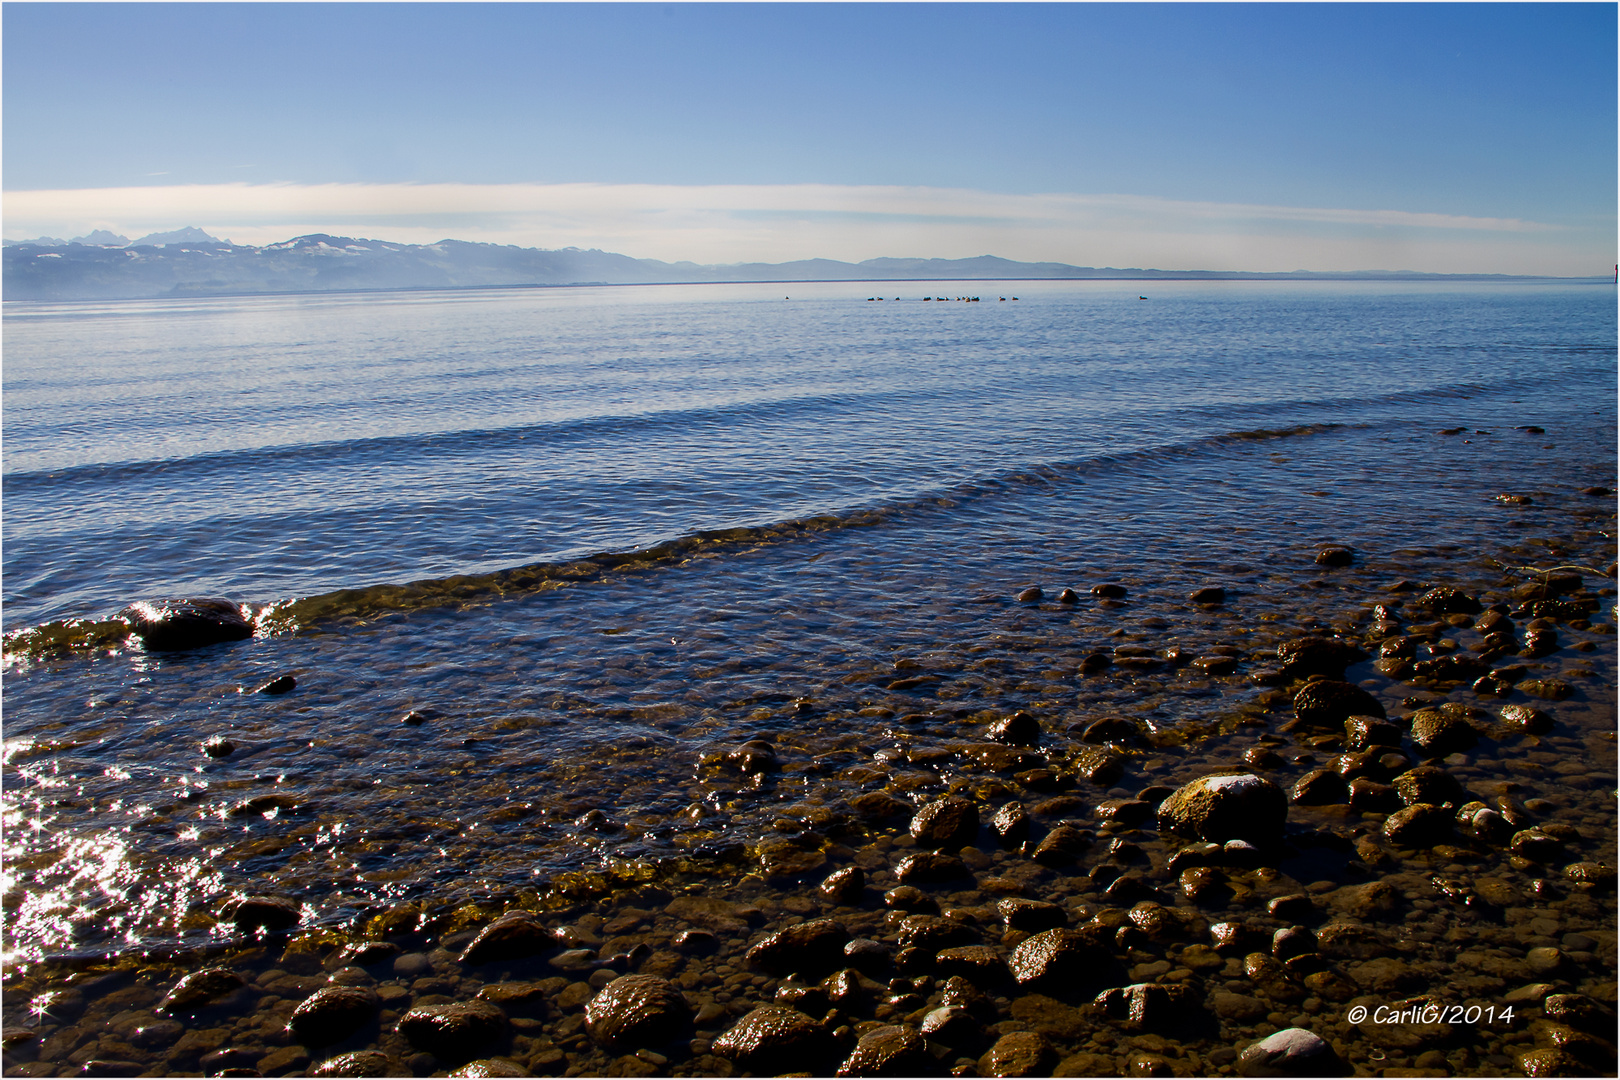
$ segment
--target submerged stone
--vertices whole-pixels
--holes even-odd
[[[134,633],[149,651],[184,651],[213,644],[246,639],[253,636],[253,629],[239,604],[218,598],[189,598],[139,601],[121,610],[118,615],[130,623]]]

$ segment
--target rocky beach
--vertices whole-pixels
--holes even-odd
[[[645,1075],[1547,1076],[1613,1074],[1616,991],[1616,441],[1613,296],[1589,288],[1209,285],[1130,287],[1055,282],[1018,290],[1019,303],[868,303],[841,285],[649,291],[229,300],[8,310],[2,1067],[6,1076]]]
[[[298,783],[239,786],[214,823],[259,822],[222,861],[258,859],[280,888],[197,898],[176,920],[172,946],[14,961],[5,972],[6,1075],[388,1075],[1575,1076],[1615,1071],[1615,675],[1613,490],[1545,485],[1506,492],[1479,511],[1496,543],[1425,545],[1367,558],[1355,537],[1275,549],[1243,566],[1183,544],[1178,578],[1156,566],[1008,584],[998,592],[932,599],[883,616],[893,659],[825,656],[814,671],[764,639],[750,656],[696,656],[703,706],[647,719],[655,733],[526,763],[536,783],[500,800],[500,758],[524,729],[420,707],[390,717],[400,732],[455,735],[469,759],[441,805],[430,787],[400,816],[358,824],[338,843],[365,876],[440,853],[439,884],[398,903],[344,906],[342,883],[314,885],[311,838],[331,826],[321,795]],[[595,852],[573,870],[502,882],[499,865],[540,845]],[[657,560],[577,576],[568,590],[657,590]],[[321,689],[314,662],[280,685],[236,688],[277,709]],[[677,674],[673,655],[646,649],[609,675],[645,687]],[[764,534],[711,543],[715,560],[767,559],[788,543]],[[197,760],[229,763],[266,735],[238,721],[231,743],[195,741]],[[860,558],[857,527],[817,534],[831,560]],[[514,609],[558,595],[542,581],[525,596],[460,602]],[[40,739],[7,750],[11,770],[61,750]],[[761,634],[805,634],[804,613],[779,612]],[[279,641],[329,641],[349,613]],[[163,672],[183,672],[203,651],[153,655]],[[162,813],[184,818],[189,791]]]

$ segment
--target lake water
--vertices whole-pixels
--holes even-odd
[[[1595,613],[1559,626],[1560,651],[1514,677],[1562,678],[1575,689],[1559,702],[1388,678],[1366,661],[1349,672],[1397,717],[1445,699],[1480,711],[1519,701],[1554,710],[1558,728],[1535,741],[1491,736],[1444,763],[1480,799],[1509,775],[1573,833],[1568,858],[1614,864],[1612,581],[1616,424],[1614,291],[1589,285],[1152,282],[1140,283],[951,282],[547,289],[10,306],[5,311],[4,579],[7,1023],[55,1024],[11,1009],[74,972],[138,955],[148,990],[205,956],[239,968],[259,994],[293,962],[240,939],[221,903],[238,892],[295,898],[308,926],[372,937],[388,912],[422,912],[405,943],[468,995],[489,977],[430,950],[476,924],[428,915],[520,904],[567,919],[636,911],[655,951],[682,925],[669,896],[723,896],[756,928],[820,910],[811,885],[842,864],[864,865],[875,888],[844,922],[888,942],[881,894],[911,839],[868,795],[915,803],[952,791],[992,808],[1021,799],[1041,823],[1072,819],[1136,846],[1159,900],[1180,904],[1165,837],[1091,819],[1094,803],[1185,781],[1270,746],[1285,790],[1337,746],[1288,731],[1289,699],[1262,670],[1280,642],[1310,632],[1376,644],[1399,623],[1425,656],[1483,647],[1470,627],[1429,621],[1393,583],[1455,584],[1496,603],[1540,567],[1580,565]],[[1402,953],[1431,966],[1402,987],[1450,986],[1457,927],[1523,956],[1531,921],[1573,936],[1570,988],[1613,987],[1612,912],[1583,892],[1535,893],[1538,870],[1398,852],[1378,874],[1406,893]],[[157,654],[81,630],[137,598],[224,595],[262,614],[260,637],[190,653]],[[1102,843],[1071,874],[981,842],[972,882],[929,887],[988,926],[999,894],[1105,907]],[[1371,873],[1357,854],[1301,841],[1257,891],[1341,888]],[[1432,896],[1435,873],[1501,878],[1524,902],[1497,932]],[[1118,750],[1125,774],[1085,780],[1081,724],[1104,713],[1134,718],[1148,741]],[[607,1065],[550,1027],[514,1036],[502,1052],[539,1069],[559,1045],[587,1072]],[[1377,830],[1384,816],[1299,804],[1288,815],[1300,835]],[[983,734],[991,719],[1022,708],[1043,723],[1039,747],[999,751]],[[127,995],[60,1030],[109,1041]],[[1365,1062],[1410,1063],[1417,1053],[1343,1030]],[[776,983],[709,988],[695,967],[689,995],[723,992],[733,1014]],[[143,1067],[194,1069],[198,1059],[163,1043],[139,1048]],[[1496,1031],[1470,1052],[1481,1070],[1517,1051]],[[281,1045],[242,1018],[233,1042],[262,1055]],[[1354,547],[1353,566],[1326,570],[1313,560],[1324,543]],[[740,768],[749,739],[774,747],[770,771]],[[1215,1045],[1256,1036],[1255,1024],[1223,1021]],[[260,1015],[291,1007],[285,985],[256,999]],[[1127,1069],[1128,1050],[1067,1041],[1061,1053],[1114,1053]],[[1242,662],[1231,675],[1187,663],[1220,655]],[[1207,584],[1227,589],[1225,606],[1188,603]],[[378,974],[411,998],[449,992]],[[286,695],[250,691],[284,673],[298,682]],[[1092,597],[1100,582],[1123,584],[1122,602]],[[200,750],[214,736],[236,747],[224,758]]]
[[[149,594],[217,594],[258,602],[640,548],[696,532],[902,505],[1033,469],[1089,467],[1106,483],[1108,462],[1148,460],[1236,430],[1319,423],[1387,424],[1473,401],[1474,424],[1520,421],[1551,408],[1589,417],[1612,387],[1612,297],[1600,288],[1257,283],[1155,284],[1145,302],[1130,283],[1027,283],[978,289],[979,303],[955,301],[965,285],[897,285],[870,303],[860,285],[741,286],[569,289],[34,306],[6,313],[5,625],[105,613]],[[1520,415],[1480,412],[1515,402]]]

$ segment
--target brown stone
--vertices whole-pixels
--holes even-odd
[[[1030,1031],[1017,1031],[1002,1036],[977,1062],[978,1075],[985,1077],[1024,1077],[1049,1075],[1057,1057],[1055,1050],[1043,1035]]]
[[[773,1004],[753,1009],[712,1043],[712,1053],[730,1061],[737,1069],[757,1075],[774,1076],[789,1072],[808,1072],[812,1075],[824,1075],[835,1050],[835,1045],[828,1032],[812,1018],[793,1009]]]
[[[432,1054],[444,1061],[459,1064],[479,1056],[478,1052],[502,1034],[507,1024],[506,1013],[487,1001],[475,1000],[414,1007],[400,1019],[397,1030],[414,1047]]]
[[[870,1031],[861,1036],[854,1050],[837,1071],[839,1077],[913,1077],[926,1075],[934,1070],[934,1061],[921,1034],[908,1027],[886,1025]]]
[[[330,986],[319,990],[302,1002],[291,1015],[288,1026],[301,1043],[311,1047],[327,1045],[342,1040],[370,1021],[377,1011],[378,999],[375,993],[364,987]]]
[[[831,919],[817,919],[791,926],[769,935],[749,948],[747,956],[748,963],[776,974],[785,974],[796,971],[823,972],[842,966],[843,947],[852,937],[843,924]]]
[[[633,1050],[640,1047],[655,1047],[680,1036],[692,1020],[692,1012],[680,990],[666,979],[646,974],[629,974],[612,980],[585,1006],[586,1030],[596,1042],[610,1050]]]
[[[969,800],[953,796],[937,800],[921,807],[910,823],[909,831],[920,847],[953,850],[972,844],[977,836],[979,820],[976,806]]]
[[[181,978],[156,1007],[159,1013],[188,1013],[204,1007],[238,990],[247,984],[244,977],[226,968],[214,967],[193,972]]]
[[[482,929],[459,957],[460,962],[472,965],[480,965],[496,960],[513,960],[531,956],[547,951],[556,946],[557,941],[537,916],[528,911],[512,910],[503,914]]]

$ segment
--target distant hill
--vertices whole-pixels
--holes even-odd
[[[164,246],[172,244],[195,243],[218,243],[222,242],[200,229],[193,227],[188,227],[168,232],[150,234],[134,241],[130,241],[118,236],[119,246]],[[91,241],[87,239],[83,242],[107,243],[105,241]]]
[[[706,265],[645,260],[608,252],[570,248],[552,250],[447,240],[423,246],[314,234],[260,247],[235,245],[194,228],[149,235],[120,247],[124,238],[101,230],[71,242],[47,238],[3,242],[3,298],[8,301],[127,299],[210,295],[542,285],[722,282],[1077,279],[1522,280],[1502,275],[1441,275],[1404,272],[1330,272],[1250,273],[1083,267],[1059,263],[1023,263],[987,255],[965,259],[878,258],[856,263],[817,259],[774,264],[760,263]]]

